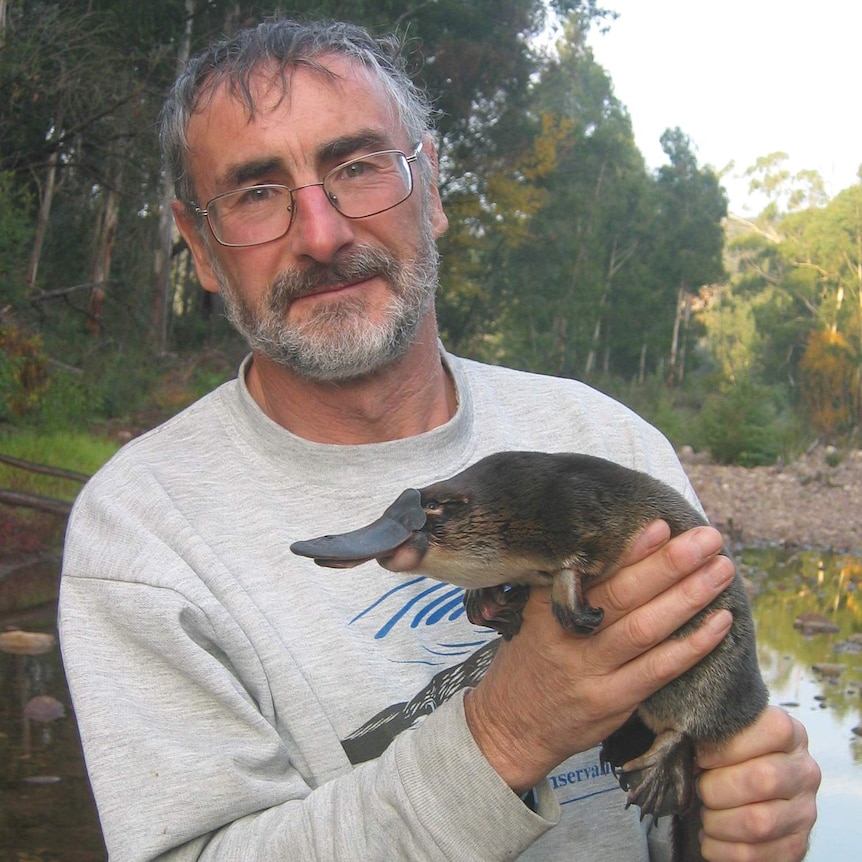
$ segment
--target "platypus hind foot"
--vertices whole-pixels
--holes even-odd
[[[464,601],[467,616],[471,623],[491,628],[499,632],[505,640],[509,640],[520,631],[523,610],[529,595],[529,586],[522,585],[510,587],[498,586],[467,590],[465,594]]]
[[[627,805],[636,804],[641,808],[641,819],[647,815],[657,818],[665,815],[684,814],[694,801],[694,744],[690,737],[677,731],[668,730],[658,734],[652,746],[642,755],[624,764],[619,771],[618,775],[621,786],[628,792]]]

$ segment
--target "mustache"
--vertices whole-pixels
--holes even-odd
[[[330,288],[337,287],[377,276],[392,282],[396,279],[402,267],[395,257],[383,250],[370,247],[363,247],[339,257],[330,264],[316,263],[305,269],[285,271],[279,274],[272,286],[270,301],[270,307],[274,310],[284,310],[291,300],[317,291],[326,287]]]

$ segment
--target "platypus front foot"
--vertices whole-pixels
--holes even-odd
[[[510,640],[521,628],[523,610],[529,595],[529,586],[520,586],[508,587],[500,585],[465,591],[464,603],[467,616],[471,623],[491,628],[499,632],[505,640]]]
[[[552,609],[557,620],[567,630],[581,634],[592,634],[602,621],[604,610],[585,604],[572,610],[568,605],[552,601]]]
[[[628,792],[627,805],[636,804],[641,808],[641,819],[647,815],[657,818],[665,815],[684,814],[691,806],[695,799],[694,780],[695,753],[692,738],[678,731],[668,730],[658,734],[652,746],[642,755],[625,763],[618,771],[619,784]]]

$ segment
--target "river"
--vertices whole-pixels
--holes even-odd
[[[811,749],[824,774],[818,801],[819,815],[808,862],[848,862],[858,859],[862,838],[862,739],[854,730],[862,734],[862,646],[847,641],[852,634],[862,633],[862,559],[812,551],[791,552],[767,548],[744,550],[737,557],[742,570],[754,587],[753,607],[757,625],[760,662],[774,702],[780,704],[803,721],[809,733]],[[0,654],[0,862],[96,862],[106,857],[82,760],[79,741],[57,646],[40,655]],[[0,631],[19,629],[54,634],[55,604],[48,601],[25,613],[4,611],[0,602]],[[837,632],[804,635],[793,624],[801,613],[817,612],[839,627]],[[65,715],[44,724],[25,717],[24,709],[36,696],[49,705],[59,700]],[[45,581],[45,571],[33,571],[31,582]],[[0,580],[0,598],[9,585]]]

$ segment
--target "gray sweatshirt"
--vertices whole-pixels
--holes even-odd
[[[487,453],[508,449],[587,452],[651,473],[696,499],[670,445],[657,431],[616,402],[577,382],[523,373],[444,356],[456,384],[460,404],[452,421],[418,437],[364,446],[324,445],[300,439],[270,420],[256,405],[239,375],[162,426],[128,444],[89,482],[77,500],[69,525],[60,600],[60,633],[65,666],[107,846],[114,861],[141,860],[454,860],[497,862],[504,860],[648,860],[646,831],[593,748],[560,765],[538,789],[535,814],[510,790],[484,759],[466,726],[462,694],[480,678],[496,647],[496,634],[466,621],[458,588],[420,577],[390,573],[372,562],[350,570],[325,570],[289,552],[292,541],[355,528],[376,518],[401,491],[455,474]]]

